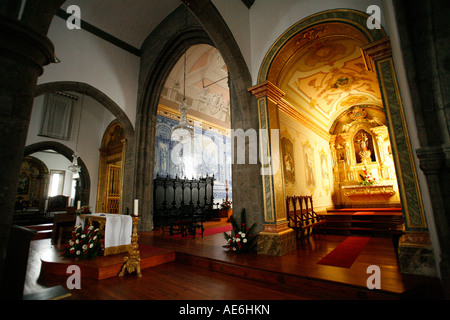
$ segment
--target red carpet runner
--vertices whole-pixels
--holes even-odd
[[[318,262],[318,264],[340,267],[346,268],[350,268],[353,263],[360,253],[364,248],[370,240],[370,237],[363,237],[351,236],[347,238],[332,251]]]

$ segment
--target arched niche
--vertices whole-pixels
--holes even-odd
[[[15,205],[15,211],[27,210],[30,208],[37,209],[41,212],[43,212],[45,203],[44,199],[48,198],[47,197],[49,178],[49,170],[45,163],[35,157],[28,155],[23,160],[19,177],[18,187]]]
[[[247,90],[251,85],[251,76],[238,46],[231,32],[212,2],[200,0],[187,2],[188,6],[182,5],[164,20],[148,37],[144,42],[141,49],[142,53],[139,84],[136,129],[136,149],[140,151],[136,159],[136,175],[135,192],[144,213],[140,227],[144,230],[151,230],[153,226],[152,216],[154,164],[155,154],[155,137],[157,120],[156,116],[161,93],[168,76],[176,63],[188,48],[197,44],[206,44],[216,47],[219,51],[228,69],[229,75],[231,128],[247,130],[259,128],[258,119],[254,100]],[[261,230],[262,216],[262,186],[260,182],[260,165],[244,164],[237,165],[233,164],[232,169],[233,184],[239,186],[240,192],[233,196],[234,209],[239,212],[245,207],[249,223],[255,222]]]

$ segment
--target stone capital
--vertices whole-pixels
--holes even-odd
[[[426,147],[420,148],[416,150],[417,157],[419,158],[420,162],[419,166],[426,175],[435,174],[439,173],[444,163],[445,155],[441,147],[438,146],[434,147]]]
[[[46,37],[36,32],[30,27],[17,21],[7,17],[3,17],[0,20],[0,49],[3,54],[1,55],[18,63],[23,63],[31,67],[36,70],[38,75],[43,74],[43,66],[47,65],[55,61],[54,50],[53,43]]]

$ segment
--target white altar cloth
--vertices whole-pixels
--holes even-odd
[[[131,216],[127,215],[98,213],[94,213],[90,214],[82,215],[77,216],[76,221],[77,226],[81,224],[84,229],[85,218],[97,221],[105,219],[104,228],[104,243],[105,255],[108,254],[118,253],[127,251],[128,247],[131,243],[131,238],[133,222]]]

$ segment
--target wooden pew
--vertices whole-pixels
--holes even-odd
[[[305,210],[307,215],[308,223],[309,227],[310,225],[310,230],[312,233],[313,229],[320,231],[318,233],[319,235],[325,232],[325,225],[326,221],[324,216],[322,215],[318,215],[314,210],[313,205],[313,201],[312,196],[306,196],[304,197],[305,205],[306,209]]]
[[[325,230],[325,225],[326,221],[323,215],[318,215],[314,210],[312,196],[287,196],[286,202],[288,221],[288,226],[295,230],[297,240],[309,239],[310,236],[317,233],[322,234]]]
[[[183,205],[180,209],[176,210],[172,210],[173,217],[170,221],[170,235],[173,235],[175,233],[181,233],[182,237],[190,235],[194,237],[200,233],[203,238],[204,227],[203,227],[205,212],[202,208],[195,208],[191,205]],[[197,230],[197,229],[201,231],[199,233]]]

